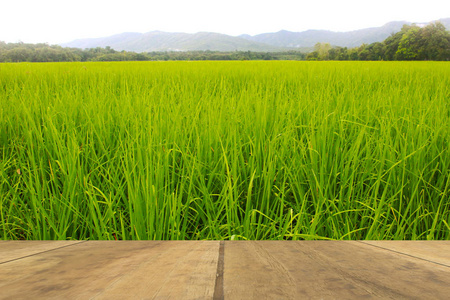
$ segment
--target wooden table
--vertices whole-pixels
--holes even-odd
[[[450,241],[221,241],[0,241],[0,299],[224,299],[349,299],[353,298],[430,299],[450,299]]]

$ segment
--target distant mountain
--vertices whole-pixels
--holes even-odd
[[[387,38],[392,33],[398,32],[406,24],[411,24],[408,22],[391,22],[379,27],[369,28],[346,32],[336,32],[324,30],[309,30],[301,32],[292,32],[284,30],[274,33],[266,33],[253,36],[243,35],[239,36],[248,40],[263,43],[274,46],[283,47],[312,47],[319,42],[329,43],[334,46],[351,47],[359,46],[364,43],[369,44],[375,42],[380,42]]]
[[[445,26],[447,30],[450,30],[450,18],[447,18],[438,20],[439,21]]]
[[[118,51],[124,50],[138,52],[165,51],[183,51],[200,50],[223,51],[277,51],[284,50],[279,47],[248,40],[243,38],[217,33],[205,32],[201,32],[193,34],[183,33],[173,33],[156,31],[145,33],[124,33],[103,38],[83,39],[77,40],[67,43],[61,45],[65,47],[87,48],[104,47],[109,46]]]
[[[351,47],[357,47],[364,43],[369,44],[375,42],[381,42],[391,34],[399,31],[406,24],[411,24],[411,22],[401,21],[387,23],[380,27],[369,28],[345,32],[336,32],[324,30],[309,30],[301,32],[293,32],[284,30],[273,33],[265,33],[252,36],[246,34],[235,37],[223,34],[208,32],[200,32],[195,34],[154,31],[146,33],[124,33],[102,38],[81,39],[62,44],[64,47],[87,48],[104,47],[109,46],[118,51],[124,50],[138,52],[165,51],[185,51],[200,50],[223,51],[259,51],[264,52],[290,50],[294,49],[299,50],[309,49],[319,42],[329,43],[334,46]],[[450,18],[439,20],[446,28],[450,30]],[[424,25],[428,23],[420,23]]]
[[[283,30],[275,33],[266,33],[253,36],[247,35],[241,35],[242,38],[252,41],[263,43],[274,46],[283,47],[313,47],[317,42],[329,43],[334,46],[349,47],[356,47],[361,45],[364,43],[368,44],[376,42],[381,42],[391,35],[390,34],[400,31],[403,25],[411,25],[411,22],[401,21],[397,21],[388,23],[380,27],[369,28],[345,32],[336,32],[324,30],[309,30],[301,32],[292,32]],[[448,29],[450,29],[450,18],[438,20]],[[425,25],[429,23],[422,23],[419,25]]]

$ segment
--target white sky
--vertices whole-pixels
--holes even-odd
[[[303,31],[309,29],[324,29],[336,31],[345,31],[384,25],[390,21],[426,22],[437,19],[450,17],[450,0],[399,0],[374,0],[370,1],[356,0],[310,0],[306,1],[282,0],[220,0],[164,0],[152,1],[130,0],[123,1],[105,0],[0,0],[0,41],[13,42],[23,41],[31,43],[46,42],[50,44],[68,42],[79,38],[102,37],[125,32],[147,32],[155,30],[192,33],[202,31],[218,32],[233,35],[246,33],[251,35],[267,32],[275,32],[283,29],[293,31]]]

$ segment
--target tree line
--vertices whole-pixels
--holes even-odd
[[[333,47],[328,43],[319,43],[315,45],[315,49],[306,56],[306,60],[360,60],[364,61],[395,60],[427,60],[446,61],[450,60],[450,34],[440,22],[436,22],[423,27],[415,25],[404,25],[402,29],[398,32],[393,34],[382,42],[377,42],[370,44],[364,44],[359,47],[352,48],[340,47]]]
[[[79,61],[83,62],[90,61],[157,61],[180,60],[305,60],[306,54],[298,51],[276,52],[262,52],[240,51],[227,52],[211,51],[182,51],[176,52],[170,51],[139,53],[128,51],[117,51],[108,46],[104,48],[99,47],[87,49],[71,48],[62,47],[57,45],[50,45],[42,43],[38,44],[18,43],[6,43],[0,41],[0,62],[68,62]]]

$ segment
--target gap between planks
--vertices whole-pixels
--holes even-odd
[[[431,263],[449,268],[450,268],[450,266],[449,265],[437,262],[424,258],[405,253],[395,250],[387,248],[378,245],[370,244],[372,243],[367,243],[363,241],[356,241],[359,243],[370,246],[385,250],[391,252],[406,256],[416,259],[417,259]]]
[[[86,240],[84,241],[80,241],[80,242],[62,246],[60,247],[50,249],[38,252],[20,257],[5,261],[1,262],[0,261],[0,265],[19,260],[37,255],[44,253],[50,252],[56,250],[57,250],[68,247],[81,244],[89,241]]]

